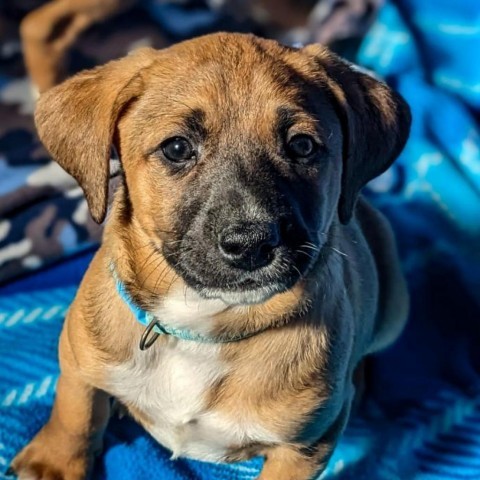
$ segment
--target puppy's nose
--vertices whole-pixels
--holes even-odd
[[[218,241],[219,249],[222,256],[227,262],[236,267],[248,270],[254,270],[266,265],[272,261],[274,248],[278,246],[280,242],[280,235],[278,225],[271,223],[242,223],[228,226],[219,234]]]

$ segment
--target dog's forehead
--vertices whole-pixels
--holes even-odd
[[[198,67],[206,63],[211,63],[216,60],[227,68],[231,68],[240,65],[254,65],[271,64],[283,58],[285,54],[298,50],[291,47],[285,46],[273,40],[264,39],[253,35],[225,33],[219,33],[196,38],[176,44],[162,51],[177,63],[181,63],[181,59],[185,61],[190,65],[195,65]]]
[[[306,80],[295,68],[295,51],[272,41],[264,40],[249,35],[217,34],[182,43],[164,51],[145,75],[146,95],[150,102],[160,102],[165,104],[190,100],[216,108],[229,109],[227,107],[247,109],[249,104],[252,108],[258,108],[259,102],[264,107],[269,103],[296,104],[303,91],[302,85]],[[298,58],[302,56],[297,52]]]
[[[159,137],[184,131],[190,130],[188,123],[201,124],[210,135],[229,135],[233,132],[243,131],[245,135],[270,137],[281,122],[279,118],[286,112],[295,112],[300,115],[295,118],[313,126],[315,121],[311,113],[312,98],[311,91],[314,63],[297,49],[282,46],[276,42],[247,35],[231,34],[216,34],[178,44],[161,52],[154,63],[143,74],[145,88],[136,110],[136,118],[142,131],[155,129],[151,134]],[[315,91],[315,103],[319,106],[322,102],[322,95]],[[325,96],[324,100],[326,107],[322,110],[330,110],[329,100]]]

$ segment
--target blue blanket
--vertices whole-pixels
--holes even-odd
[[[480,138],[478,124],[480,116],[480,10],[478,0],[432,1],[399,0],[394,3],[387,3],[361,47],[357,61],[381,75],[403,93],[412,106],[414,117],[412,136],[405,151],[394,167],[370,185],[368,195],[391,219],[397,234],[404,267],[412,295],[412,314],[405,333],[396,345],[373,360],[367,399],[358,415],[352,419],[324,477],[331,479],[405,480],[480,479]],[[0,290],[0,472],[7,466],[17,450],[26,443],[47,419],[52,403],[57,376],[56,345],[64,314],[91,254],[85,255]],[[106,436],[106,448],[95,469],[94,479],[123,480],[141,478],[168,480],[249,480],[255,478],[262,466],[259,459],[236,465],[213,465],[185,460],[169,461],[169,454],[128,418],[111,420]]]

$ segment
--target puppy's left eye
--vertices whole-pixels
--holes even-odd
[[[318,146],[315,140],[311,136],[304,134],[297,134],[290,139],[287,144],[287,151],[289,155],[293,158],[300,159],[300,160],[307,159],[313,155],[317,150]]]
[[[187,161],[195,157],[195,152],[192,146],[188,140],[182,137],[174,137],[164,141],[161,145],[161,149],[165,157],[170,161],[176,163],[181,163]]]

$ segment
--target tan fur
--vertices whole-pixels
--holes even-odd
[[[241,132],[245,141],[260,139],[274,148],[273,117],[277,105],[295,106],[295,100],[302,91],[289,72],[299,73],[314,83],[330,86],[330,95],[339,98],[346,109],[351,100],[331,74],[335,61],[323,49],[315,53],[286,49],[275,43],[247,36],[220,34],[176,45],[164,51],[145,50],[91,72],[84,72],[41,97],[36,117],[41,138],[60,164],[77,178],[85,192],[94,218],[102,221],[106,212],[109,146],[114,141],[120,153],[126,182],[117,190],[101,246],[87,272],[65,322],[60,347],[61,380],[52,416],[45,429],[14,459],[13,468],[21,474],[32,471],[69,480],[85,478],[93,458],[93,439],[101,436],[109,415],[104,392],[115,394],[107,377],[113,366],[121,368],[135,356],[143,329],[116,291],[111,269],[112,265],[138,305],[151,310],[174,290],[187,287],[161,253],[164,243],[178,241],[173,220],[179,199],[188,192],[192,178],[172,178],[158,161],[153,161],[151,152],[166,135],[174,134],[186,115],[198,109],[207,111],[205,150],[224,148],[220,143]],[[292,288],[258,305],[226,306],[214,315],[212,337],[262,332],[248,339],[221,345],[220,361],[229,369],[209,390],[205,409],[231,419],[239,415],[266,428],[276,442],[250,442],[228,445],[226,460],[237,460],[260,454],[267,458],[260,480],[307,480],[324,467],[347,420],[354,394],[354,370],[375,341],[380,343],[405,320],[403,314],[386,330],[380,325],[347,322],[341,317],[325,318],[319,313],[327,291],[342,281],[323,269],[324,262],[332,261],[331,253]],[[341,130],[334,121],[336,112],[327,95],[317,98],[332,135],[332,149],[341,152]],[[303,112],[298,124],[314,135],[325,126]],[[135,405],[126,405],[139,422],[148,429],[155,420]],[[321,420],[312,432],[306,429],[313,412],[322,410]],[[387,89],[377,95],[380,111],[389,109]],[[161,336],[152,348],[160,354],[170,338]],[[176,90],[170,86],[172,76],[185,80]],[[49,445],[62,445],[62,452],[53,458]],[[335,256],[340,267],[348,260]],[[289,68],[278,66],[280,58]]]

